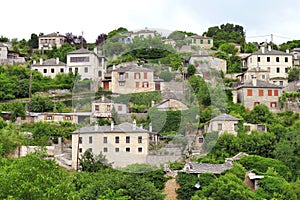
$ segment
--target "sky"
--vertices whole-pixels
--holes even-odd
[[[161,32],[171,32],[177,30],[192,32],[196,33],[200,35],[210,27],[228,23],[237,24],[243,26],[246,33],[246,41],[249,42],[253,41],[262,42],[271,40],[271,33],[273,36],[273,42],[279,44],[291,40],[300,39],[300,18],[298,14],[300,7],[300,0],[206,0],[108,0],[53,0],[49,1],[39,0],[3,0],[0,7],[2,19],[1,21],[0,36],[28,40],[33,32],[38,35],[40,33],[48,34],[55,32],[59,32],[63,34],[70,32],[77,36],[82,34],[88,42],[94,42],[99,34],[103,33],[107,33],[119,27],[124,27],[131,31],[146,28],[153,29],[157,29]]]

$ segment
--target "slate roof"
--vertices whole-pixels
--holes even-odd
[[[281,51],[271,49],[271,51],[268,50],[268,48],[265,48],[264,53],[262,53],[262,49],[260,49],[257,51],[251,54],[252,55],[292,55],[292,54]]]
[[[271,83],[260,80],[257,79],[256,82],[257,80],[256,86],[253,85],[253,81],[252,80],[250,81],[245,82],[245,83],[238,86],[237,85],[237,89],[242,88],[276,88],[281,89],[282,87],[277,85],[271,84]]]
[[[130,65],[125,67],[121,67],[117,69],[111,71],[124,72],[126,72],[130,71],[135,72],[153,72],[153,70],[146,68],[145,68],[141,66],[136,65],[132,64],[134,65]]]
[[[111,126],[99,126],[95,128],[95,126],[88,126],[80,128],[73,132],[71,133],[75,134],[79,134],[78,133],[82,134],[89,133],[136,133],[134,132],[139,133],[143,132],[150,133],[149,131],[144,129],[137,126],[135,130],[133,130],[133,124],[126,122],[119,125],[114,125],[114,129],[112,130],[111,131]]]
[[[197,173],[195,174],[208,173],[220,174],[224,171],[233,168],[233,165],[229,163],[219,164],[213,164],[203,163],[191,162],[187,162],[185,166],[184,172],[189,173]]]
[[[43,61],[43,64],[41,65],[38,61],[35,65],[34,63],[33,66],[55,66],[55,65],[60,66],[66,66],[66,63],[59,61],[59,62],[57,65],[56,60],[55,58],[53,58]]]
[[[67,53],[70,54],[96,54],[92,51],[88,51],[90,50],[84,48],[80,48],[80,49],[70,52]]]
[[[39,36],[40,37],[66,37],[64,35],[58,34],[55,32],[45,35]]]
[[[225,114],[222,114],[218,116],[217,116],[210,120],[211,121],[237,121],[241,120],[237,118],[230,115],[223,113]]]

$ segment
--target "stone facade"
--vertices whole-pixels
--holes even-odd
[[[209,124],[205,131],[206,132],[211,132],[216,131],[221,135],[225,133],[229,133],[234,135],[237,136],[238,126],[239,119],[227,114],[222,114],[210,120]]]
[[[22,64],[26,62],[25,58],[23,57],[21,57],[19,52],[11,51],[9,49],[8,45],[0,44],[0,64],[5,65],[12,65],[18,63]]]
[[[243,104],[247,109],[251,110],[253,109],[255,105],[263,104],[267,106],[270,110],[270,111],[274,112],[278,111],[279,107],[278,103],[278,99],[282,94],[282,87],[263,81],[254,79],[252,79],[236,87],[233,91],[233,96],[237,98],[233,100],[234,102]]]
[[[128,66],[112,70],[111,85],[112,92],[115,93],[125,94],[132,93],[147,92],[154,91],[155,89],[154,74],[153,70],[136,65],[133,64]]]
[[[102,98],[92,102],[92,114],[94,118],[111,118],[112,116],[113,105],[114,105],[113,101],[102,96]]]
[[[52,50],[53,46],[56,46],[56,48],[60,48],[65,41],[65,36],[60,34],[58,33],[60,32],[55,32],[57,33],[53,33],[45,35],[39,36],[39,50]]]
[[[193,46],[199,46],[200,48],[209,49],[212,47],[213,47],[213,38],[208,37],[204,36],[194,35],[195,36],[191,36],[187,37],[188,43]]]
[[[81,156],[84,152],[88,150],[97,155],[101,153],[107,157],[109,163],[113,163],[113,167],[124,167],[130,164],[141,163],[146,163],[150,141],[151,141],[150,137],[152,133],[144,129],[137,127],[135,121],[133,124],[127,123],[123,123],[119,125],[113,125],[113,123],[109,126],[94,126],[84,127],[77,130],[72,134],[72,164],[73,168],[77,169],[77,155]]]
[[[207,71],[211,69],[214,69],[218,71],[222,71],[225,75],[227,71],[227,64],[226,60],[222,59],[207,55],[194,55],[189,57],[189,64],[193,64],[199,72],[200,71]]]
[[[188,109],[187,105],[186,105],[183,103],[175,99],[167,99],[156,105],[156,107],[157,107],[159,111],[163,111],[176,110],[186,110]]]
[[[48,76],[52,78],[54,78],[57,74],[61,73],[66,74],[68,73],[66,64],[60,61],[59,62],[59,58],[54,59],[54,58],[49,59],[44,61],[42,60],[44,59],[40,58],[40,62],[38,63],[37,64],[35,60],[31,66],[31,69],[39,71],[43,76]]]
[[[77,123],[85,122],[89,123],[91,114],[90,112],[72,113],[51,113],[53,112],[36,113],[30,112],[26,118],[25,121],[30,123],[41,122],[50,122],[48,123],[57,122],[69,122],[79,124]]]
[[[293,55],[288,52],[283,52],[271,49],[270,45],[267,49],[266,47],[261,47],[261,49],[257,51],[242,59],[242,62],[243,66],[248,68],[249,69],[256,68],[263,71],[268,71],[269,77],[268,76],[269,83],[272,83],[277,85],[284,86],[287,84],[287,76],[288,76],[287,72],[289,68],[293,66]],[[255,78],[260,79],[260,76]]]

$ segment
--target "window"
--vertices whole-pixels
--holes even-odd
[[[247,96],[252,96],[252,89],[248,89],[247,92]]]
[[[200,40],[200,44],[203,44],[203,40]]]
[[[139,82],[136,82],[136,88],[139,88]]]
[[[212,43],[210,42],[212,41],[208,40],[208,44]]]
[[[82,137],[79,137],[79,144],[82,144]]]
[[[195,44],[196,43],[196,39],[193,39],[193,43]]]
[[[144,72],[144,79],[147,79],[147,72]]]
[[[262,75],[262,79],[265,79],[265,75]]]
[[[250,63],[252,63],[252,58],[250,58]]]
[[[279,57],[276,57],[276,62],[279,62]]]
[[[47,69],[43,69],[43,73],[47,73]]]
[[[75,71],[76,72],[78,72],[78,68],[76,66]]]
[[[288,62],[288,57],[285,57],[285,62]]]
[[[119,79],[120,81],[124,81],[125,80],[124,77],[124,73],[119,73]]]
[[[92,136],[90,136],[89,138],[89,142],[91,145],[92,141]]]
[[[222,124],[220,122],[218,125],[218,130],[222,130]]]
[[[288,73],[289,72],[289,68],[285,68],[285,73]]]
[[[104,137],[103,139],[103,143],[107,143],[108,141],[107,137]]]
[[[51,68],[51,73],[55,73],[55,69],[53,68]]]
[[[257,130],[261,132],[261,131],[265,131],[265,125],[260,124],[258,125],[257,126]]]
[[[258,91],[259,95],[260,96],[264,96],[264,90],[260,90]]]
[[[142,143],[142,136],[138,136],[138,143]]]
[[[261,61],[260,57],[257,58],[258,62],[262,62]]]
[[[199,137],[198,141],[199,143],[203,143],[204,142],[204,138],[200,137]]]
[[[116,136],[115,139],[115,143],[119,143],[119,136]]]
[[[234,124],[234,130],[237,131],[238,129],[238,124]]]
[[[274,96],[278,96],[278,90],[274,90]]]
[[[119,84],[119,86],[125,86],[125,82],[120,81]]]
[[[111,105],[107,105],[107,111],[111,111]]]
[[[129,76],[128,73],[126,73],[125,76],[126,80]]]
[[[276,69],[277,74],[278,73],[280,73],[280,68],[278,66]]]
[[[126,147],[126,152],[130,152],[130,147]]]
[[[143,88],[148,88],[149,86],[148,82],[143,82]]]
[[[279,85],[282,86],[283,86],[283,81],[279,81]]]
[[[88,73],[88,67],[85,67],[84,70],[85,73]]]
[[[69,72],[72,72],[72,68],[69,68]]]
[[[102,75],[102,71],[98,71],[98,77],[101,77]]]
[[[119,148],[117,146],[115,149],[115,152],[119,152]]]
[[[60,68],[60,72],[63,73],[64,73],[64,68]]]
[[[270,102],[270,107],[272,108],[276,108],[277,106],[277,102]]]
[[[103,152],[108,152],[108,148],[106,147],[104,147],[103,150]]]
[[[267,62],[270,62],[270,57],[267,57]]]
[[[70,62],[89,62],[89,57],[88,56],[86,57],[72,57],[70,58]]]
[[[140,73],[134,73],[134,79],[140,79]]]
[[[138,147],[138,152],[142,152],[142,147]]]
[[[99,105],[95,105],[95,110],[98,111],[99,111]]]
[[[68,121],[70,121],[71,120],[71,116],[65,116],[65,120]]]
[[[261,103],[259,102],[254,102],[254,106],[259,105]]]
[[[82,153],[82,148],[79,148],[79,153]]]
[[[268,96],[272,96],[272,90],[268,90]]]
[[[52,116],[46,116],[46,120],[52,120]]]
[[[120,104],[118,107],[118,111],[122,111],[122,106]]]
[[[130,136],[126,136],[126,143],[130,143]]]

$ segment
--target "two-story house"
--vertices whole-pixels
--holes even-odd
[[[205,132],[211,132],[216,131],[221,135],[225,133],[233,134],[233,135],[237,136],[238,126],[238,122],[241,120],[237,118],[227,114],[222,114],[218,116],[217,116],[210,120],[208,125],[209,126],[205,127]]]
[[[207,37],[206,35],[202,36],[196,35],[192,35],[194,36],[190,36],[186,38],[189,44],[193,46],[199,46],[200,48],[207,49],[211,49],[209,48],[213,47],[213,38]]]
[[[243,66],[248,68],[249,69],[254,69],[252,68],[259,69],[256,71],[268,71],[268,79],[264,80],[266,81],[273,84],[282,86],[286,86],[287,84],[288,69],[293,66],[293,55],[288,52],[289,51],[285,52],[274,50],[269,45],[266,49],[266,47],[262,46],[259,50],[242,59],[242,62]],[[258,75],[257,79],[262,80]]]
[[[243,84],[239,85],[233,89],[233,100],[235,103],[239,103],[243,104],[246,108],[252,110],[256,105],[263,104],[267,106],[270,110],[274,112],[278,111],[279,108],[278,99],[282,94],[282,86],[275,85],[265,81],[259,80],[255,78],[253,78],[253,79],[245,81]]]
[[[39,39],[39,50],[52,50],[53,47],[56,46],[56,48],[60,48],[65,41],[65,36],[60,34],[58,33],[60,32],[55,32],[57,33],[46,34],[48,35],[43,35],[39,36],[38,41]]]
[[[9,45],[4,44],[0,44],[0,64],[7,65],[11,65],[17,63],[18,63],[22,64],[26,62],[25,58],[21,56],[19,52],[9,50]]]
[[[78,73],[81,77],[82,80],[87,79],[89,79],[93,81],[100,81],[102,78],[103,80],[104,72],[106,69],[106,61],[105,57],[101,56],[98,55],[96,49],[94,51],[90,51],[87,49],[82,48],[68,53],[67,56],[67,64],[68,72]]]
[[[86,151],[90,151],[97,156],[101,152],[105,156],[109,163],[113,163],[113,167],[124,167],[131,164],[140,163],[146,163],[150,143],[153,137],[154,133],[144,129],[136,126],[136,122],[134,120],[133,124],[127,122],[119,125],[114,125],[112,121],[111,126],[91,126],[83,127],[77,130],[72,133],[72,164],[73,168],[77,169],[78,158]]]
[[[112,111],[114,107],[114,105],[113,101],[103,96],[101,98],[92,102],[92,115],[94,119],[97,118],[111,118],[112,116]]]
[[[134,93],[145,92],[154,91],[155,89],[154,75],[154,71],[150,69],[134,64],[130,64],[132,65],[128,65],[125,67],[121,67],[117,69],[112,70],[111,74],[111,89],[113,93],[118,93],[123,94]]]
[[[68,73],[66,64],[65,63],[60,61],[59,58],[54,59],[54,58],[49,59],[44,61],[42,60],[44,59],[40,58],[40,62],[38,64],[34,59],[32,66],[31,64],[31,69],[34,70],[38,71],[44,76],[48,76],[52,78],[54,78],[57,74],[61,73],[65,74]]]

